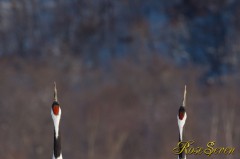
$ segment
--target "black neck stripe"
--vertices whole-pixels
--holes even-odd
[[[183,152],[179,154],[179,159],[185,159],[185,155],[186,156],[184,152],[183,150]],[[179,142],[181,142],[180,136],[180,132],[179,135]],[[182,146],[182,145],[181,143],[179,146],[179,150]]]
[[[56,137],[56,133],[54,129],[54,154],[55,158],[60,157],[61,153],[61,143],[60,130],[58,133],[58,137]]]

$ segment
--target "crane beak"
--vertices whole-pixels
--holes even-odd
[[[58,101],[57,94],[56,82],[54,80],[54,101],[57,102]]]
[[[185,107],[186,107],[186,97],[187,93],[186,86],[185,84],[184,95],[183,102],[182,106]]]

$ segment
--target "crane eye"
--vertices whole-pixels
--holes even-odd
[[[53,105],[52,108],[54,114],[56,115],[60,114],[59,113],[60,106],[58,105]]]

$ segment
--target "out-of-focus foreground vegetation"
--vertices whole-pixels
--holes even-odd
[[[215,140],[218,145],[240,147],[240,130],[238,124],[237,117],[240,112],[238,96],[239,92],[239,28],[240,20],[238,15],[240,4],[237,0],[204,0],[200,1],[192,0],[168,0],[132,1],[128,0],[118,1],[51,0],[47,1],[37,0],[0,0],[0,152],[0,159],[25,159],[29,158],[42,159],[51,158],[53,149],[53,125],[50,113],[50,109],[53,98],[53,81],[57,82],[59,99],[62,109],[62,118],[61,122],[63,158],[82,159],[142,159],[177,158],[172,153],[172,149],[178,141],[177,114],[178,109],[182,102],[184,84],[188,86],[187,105],[188,118],[186,124],[185,139],[196,140],[196,146],[205,146],[208,141]],[[226,156],[215,156],[220,159]],[[195,155],[187,158],[196,158]],[[237,155],[229,157],[237,158]],[[197,156],[202,158],[207,156]]]

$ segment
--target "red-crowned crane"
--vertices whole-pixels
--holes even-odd
[[[58,102],[57,95],[57,91],[56,84],[54,81],[54,101],[52,105],[51,111],[51,115],[53,120],[54,126],[54,144],[53,159],[62,159],[61,144],[60,130],[59,127],[61,116],[61,110],[60,106]]]
[[[186,104],[186,96],[187,92],[186,90],[186,86],[185,84],[184,96],[182,106],[180,106],[177,117],[178,124],[179,130],[179,142],[183,141],[183,130],[187,117],[186,108],[185,110]],[[185,153],[182,153],[178,155],[178,159],[186,159],[186,157]]]

